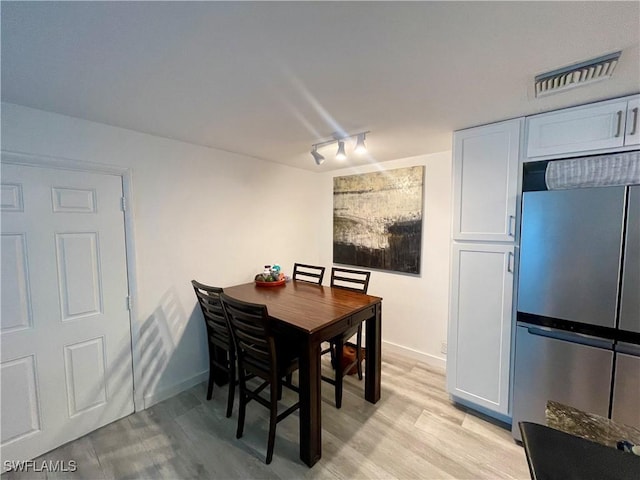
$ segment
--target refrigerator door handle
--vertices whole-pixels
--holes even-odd
[[[546,337],[559,340],[567,341],[600,348],[611,349],[613,348],[613,340],[610,340],[585,334],[556,329],[542,326],[534,326],[522,325],[527,327],[529,333],[535,335]]]
[[[640,356],[640,345],[624,342],[618,342],[615,347],[616,352],[636,356]]]
[[[507,263],[507,270],[509,273],[513,273],[514,269],[513,268],[513,263],[514,255],[512,252],[508,252]]]

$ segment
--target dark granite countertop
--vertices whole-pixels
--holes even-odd
[[[529,422],[521,422],[519,426],[521,430],[523,443],[532,479],[543,480],[634,480],[640,479],[640,456],[633,455],[562,431],[551,427]]]
[[[608,446],[615,448],[618,441],[622,440],[626,440],[636,445],[640,445],[640,429],[617,423],[607,418],[580,410],[554,401],[548,401],[545,413],[546,414],[547,426],[589,440]]]

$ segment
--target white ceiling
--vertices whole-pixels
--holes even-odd
[[[362,163],[390,160],[451,149],[452,130],[640,91],[640,2],[166,2],[2,2],[2,101],[31,107],[244,154],[315,171],[324,171]],[[533,78],[536,74],[619,50],[624,51],[613,78],[540,99],[533,97]],[[333,158],[335,146],[321,151],[328,159],[317,168],[309,153],[311,144],[330,138],[333,132],[353,133],[368,129],[369,156],[339,162]]]

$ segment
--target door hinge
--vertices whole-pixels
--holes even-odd
[[[123,197],[125,196],[121,197],[121,210],[124,212],[126,212],[127,205],[126,198],[127,197]]]
[[[132,297],[130,296],[127,296],[126,298],[127,308],[130,312],[132,309]]]

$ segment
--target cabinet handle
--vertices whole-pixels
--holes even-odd
[[[513,273],[513,269],[512,265],[513,257],[514,257],[512,252],[508,252],[507,265],[507,270],[509,273]]]
[[[622,118],[622,113],[624,113],[620,110],[619,110],[616,115],[617,115],[617,127],[616,134],[613,136],[616,137],[616,138],[621,136]]]
[[[633,115],[633,119],[632,128],[630,132],[629,131],[629,135],[635,135],[637,131],[638,115],[638,107],[636,107],[632,109]]]
[[[512,225],[515,225],[515,216],[513,215],[509,215],[508,220],[508,236],[513,237],[514,235],[512,227]]]

